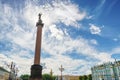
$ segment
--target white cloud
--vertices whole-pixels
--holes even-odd
[[[34,33],[29,32],[25,31],[20,31],[20,28],[19,31],[15,32],[10,32],[12,33],[7,34],[7,38],[8,38],[14,43],[22,47],[27,49],[31,49],[33,52],[34,48],[33,49],[35,42],[35,38]]]
[[[106,0],[101,0],[98,6],[97,5],[94,11],[96,14],[95,15],[96,17],[100,16],[100,15],[103,11],[103,10]]]
[[[95,39],[91,39],[90,42],[95,45],[99,44],[98,43]]]
[[[47,69],[45,69],[44,68],[43,73],[47,73],[47,72],[51,70],[49,69],[53,69],[54,74],[60,74],[60,73],[59,69],[61,65],[63,66],[65,70],[63,72],[64,75],[66,75],[73,72],[77,69],[76,67],[82,66],[84,66],[88,64],[87,61],[81,60],[82,59],[76,60],[69,58],[71,57],[60,55],[56,55],[58,56],[55,56],[51,58],[47,58],[42,60],[46,63]],[[77,75],[82,74],[80,71],[78,74],[75,75]],[[88,67],[86,68],[84,68],[84,71],[86,69],[86,71]],[[86,73],[87,74],[89,73],[83,72],[84,75]],[[90,70],[91,69],[87,70],[90,71]],[[73,66],[77,66],[75,67]]]
[[[91,19],[95,16],[91,15],[89,16],[87,16],[86,19]]]
[[[67,3],[67,6],[66,3],[62,2],[61,3],[53,2],[52,5],[48,4],[47,4],[43,6],[38,6],[34,4],[25,3],[27,4],[23,10],[20,14],[8,5],[6,5],[1,9],[3,10],[0,14],[6,14],[5,16],[1,16],[2,20],[0,22],[3,27],[2,27],[4,30],[2,34],[1,33],[2,37],[1,40],[3,40],[5,39],[11,42],[12,44],[12,46],[10,46],[12,49],[6,53],[1,53],[5,56],[4,54],[10,55],[7,58],[6,56],[5,61],[9,62],[13,61],[18,65],[20,70],[19,74],[25,73],[29,73],[30,71],[30,65],[34,64],[33,63],[33,54],[31,54],[29,50],[33,51],[34,53],[35,38],[36,40],[35,36],[36,30],[34,26],[38,19],[38,16],[35,14],[39,14],[37,13],[42,12],[42,18],[45,25],[43,29],[43,43],[42,47],[45,51],[54,56],[50,58],[46,58],[50,60],[49,61],[53,61],[53,64],[51,64],[51,62],[48,63],[48,60],[44,59],[43,60],[49,67],[47,68],[47,72],[49,72],[49,69],[52,68],[57,71],[55,73],[55,74],[59,74],[59,72],[58,67],[60,66],[59,62],[65,66],[66,63],[68,67],[69,66],[72,65],[69,63],[73,61],[72,59],[62,55],[64,53],[70,50],[74,47],[70,47],[70,45],[66,40],[72,39],[70,41],[71,43],[73,39],[65,37],[67,38],[64,37],[67,36],[69,37],[69,35],[65,29],[58,28],[56,24],[54,23],[62,23],[68,26],[70,25],[74,27],[80,27],[77,25],[79,25],[77,21],[83,20],[85,16],[85,12],[83,12],[79,11],[78,6],[74,5],[76,4]],[[74,65],[78,66],[79,61],[78,60],[76,64],[76,60],[74,60],[73,65]],[[63,45],[62,45],[64,40],[65,40],[65,44]],[[59,43],[58,44],[58,39],[61,42]],[[57,54],[59,54],[61,55],[57,57]],[[7,24],[9,26],[4,26]],[[57,61],[54,60],[55,57]],[[67,60],[66,61],[64,60],[63,59],[63,58]],[[74,67],[72,66],[71,66],[72,68]],[[8,11],[10,12],[5,12]],[[6,31],[7,33],[4,32]],[[49,35],[46,34],[48,33]],[[51,36],[50,38],[48,37]],[[72,9],[69,9],[70,8]],[[8,13],[10,14],[7,14]],[[73,43],[72,44],[73,46]],[[81,63],[81,60],[80,61]]]
[[[106,1],[107,0],[101,0],[99,4],[96,8],[95,11],[99,11],[104,5]]]
[[[100,62],[98,63],[102,63],[101,64],[105,62],[114,61],[114,60],[111,56],[111,54],[103,52],[102,51],[99,55],[99,56],[96,57],[100,59]]]
[[[26,3],[25,7],[23,8],[21,13],[14,11],[14,9],[9,6],[3,6],[6,8],[1,10],[3,10],[0,14],[5,14],[5,16],[0,16],[1,20],[0,19],[1,26],[4,31],[0,33],[2,38],[0,38],[0,39],[4,41],[4,38],[12,43],[11,50],[6,53],[1,53],[1,55],[0,56],[5,57],[5,61],[14,61],[18,65],[20,70],[19,74],[25,73],[29,73],[30,71],[30,67],[33,63],[33,54],[30,53],[34,53],[35,37],[36,32],[35,23],[37,22],[38,18],[37,14],[42,11],[42,19],[44,24],[45,24],[43,28],[42,43],[42,50],[52,56],[47,58],[42,58],[42,62],[46,63],[47,69],[43,70],[43,73],[47,72],[48,73],[52,67],[54,74],[60,74],[60,73],[58,69],[62,63],[66,70],[65,69],[64,74],[67,74],[73,72],[71,71],[76,71],[77,67],[83,66],[77,70],[80,72],[77,74],[85,74],[90,73],[90,68],[88,71],[88,67],[89,68],[96,63],[96,61],[94,62],[90,60],[93,59],[101,61],[99,62],[107,61],[111,59],[109,54],[105,53],[101,53],[94,48],[94,47],[89,44],[89,41],[81,37],[79,37],[75,39],[72,38],[66,29],[67,28],[61,28],[64,26],[57,25],[61,23],[65,25],[67,25],[63,27],[73,26],[71,27],[75,27],[73,28],[80,27],[78,21],[79,21],[83,20],[86,16],[86,12],[82,11],[81,12],[76,4],[75,4],[63,2],[57,3],[58,2],[54,2],[50,4],[49,3],[42,5],[39,6],[33,3]],[[66,56],[65,55],[67,54],[71,54],[74,50],[80,55],[84,55],[88,57],[89,62],[84,59],[72,59],[72,57]],[[100,34],[101,30],[97,27],[93,25],[91,25],[93,34]],[[101,59],[102,55],[106,55],[105,59]],[[9,8],[9,15],[7,15],[6,9],[7,11]],[[10,55],[7,57],[4,54]],[[93,43],[95,43],[96,45],[96,43],[93,39]],[[6,25],[10,25],[11,26],[6,26]]]
[[[56,38],[59,40],[63,39],[64,34],[62,30],[58,29],[57,29],[56,25],[51,25],[53,26],[49,26],[50,31],[51,33],[51,37],[55,37]]]
[[[118,39],[116,38],[112,39],[115,41],[118,41]]]
[[[120,47],[117,47],[113,49],[111,53],[114,54],[119,53],[120,55]]]
[[[95,34],[100,35],[101,31],[101,29],[93,24],[90,24],[90,29],[89,27],[91,34]]]
[[[32,62],[33,64],[33,59],[29,58],[21,57],[20,54],[12,54],[8,56],[10,57],[5,56],[4,54],[0,54],[0,57],[3,59],[0,59],[0,65],[2,66],[9,71],[10,70],[7,65],[10,65],[12,61],[13,62],[17,65],[16,66],[19,70],[18,74],[19,73],[18,75],[20,76],[22,74],[24,73],[22,72],[26,73],[30,73],[30,70],[29,72]],[[29,56],[28,54],[27,56]]]
[[[68,26],[70,25],[74,26],[79,27],[77,21],[83,20],[85,18],[86,14],[85,12],[79,10],[78,8],[79,7],[74,4],[61,2],[60,3],[56,2],[53,2],[52,5],[50,4],[49,3],[42,6],[37,6],[33,4],[28,4],[24,9],[25,13],[24,11],[24,16],[29,22],[33,22],[32,23],[30,23],[34,25],[36,22],[37,18],[36,14],[38,14],[40,12],[43,14],[42,19],[45,24],[45,25],[49,26],[55,23],[57,23],[61,22]],[[32,16],[31,14],[32,12]]]

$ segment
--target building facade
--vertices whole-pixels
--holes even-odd
[[[9,76],[9,72],[3,68],[1,66],[0,69],[0,80],[8,80]]]
[[[103,65],[98,65],[91,68],[92,74],[92,80],[120,80],[120,61],[115,61],[114,63],[110,62],[102,64]]]
[[[79,80],[79,76],[67,75],[63,75],[62,78],[62,80]],[[60,77],[62,76],[57,76],[59,77],[55,80],[61,80]]]

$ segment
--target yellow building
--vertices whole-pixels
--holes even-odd
[[[63,75],[62,79],[65,80],[79,80],[79,76],[69,75]],[[60,76],[59,75],[58,80],[60,80]]]
[[[9,72],[3,68],[1,66],[0,69],[0,80],[8,80],[9,76]]]

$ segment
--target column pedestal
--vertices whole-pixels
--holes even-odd
[[[42,66],[40,65],[35,64],[31,66],[31,72],[30,79],[28,80],[42,80]]]

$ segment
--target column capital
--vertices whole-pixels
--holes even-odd
[[[38,16],[39,16],[38,21],[36,24],[37,28],[39,26],[43,27],[44,24],[42,23],[41,16],[43,14],[39,13]]]

